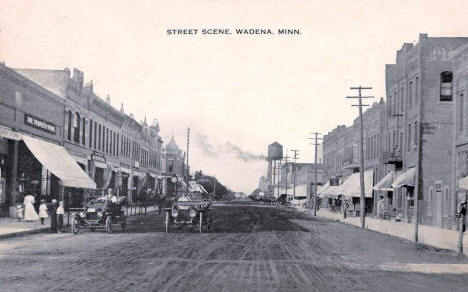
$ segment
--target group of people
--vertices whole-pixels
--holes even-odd
[[[24,207],[24,213],[23,218],[26,222],[30,222],[40,220],[42,225],[46,224],[45,223],[45,219],[49,217],[49,213],[51,216],[51,232],[57,233],[61,233],[63,225],[63,217],[65,213],[63,200],[58,203],[54,198],[51,203],[47,204],[43,198],[39,206],[39,213],[36,212],[34,205],[35,201],[35,197],[29,194],[24,197],[23,205]]]

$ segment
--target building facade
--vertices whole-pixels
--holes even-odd
[[[385,68],[387,101],[374,105],[363,114],[364,126],[365,170],[374,169],[373,186],[373,206],[375,212],[377,200],[384,200],[384,213],[400,214],[405,221],[410,222],[415,220],[414,208],[416,179],[415,174],[418,161],[418,147],[421,147],[420,163],[421,189],[419,200],[420,223],[445,228],[455,228],[455,216],[459,203],[465,199],[465,193],[457,188],[457,181],[466,176],[468,167],[467,160],[466,109],[466,87],[468,67],[468,38],[429,37],[425,34],[420,34],[418,44],[405,43],[397,52],[395,64],[387,64]],[[351,151],[345,146],[348,139],[345,133],[356,131],[353,127],[357,125],[356,120],[352,127],[340,126],[325,136],[323,144],[325,175],[328,180],[344,182],[340,175],[345,176],[346,159]],[[353,165],[349,165],[355,172],[360,170]]]
[[[24,165],[19,159],[16,172],[12,164],[15,148],[18,157],[29,157],[28,147],[24,146],[22,142],[15,142],[15,133],[23,133],[62,146],[67,154],[71,156],[75,165],[68,167],[72,169],[78,164],[80,174],[93,181],[93,188],[75,187],[67,188],[63,197],[70,208],[80,206],[87,195],[102,195],[106,189],[111,188],[121,196],[126,196],[133,202],[141,199],[142,192],[146,196],[162,192],[162,140],[159,134],[159,126],[156,120],[149,126],[146,121],[138,122],[132,116],[124,113],[123,104],[119,111],[110,105],[110,96],[103,100],[94,93],[92,82],[84,84],[84,74],[77,69],[69,70],[12,69],[0,64],[0,105],[2,113],[0,120],[1,130],[0,134],[2,178],[0,182],[1,187],[0,204],[10,207],[17,199],[18,193],[31,192],[47,197],[58,193],[57,184],[61,181],[49,170],[53,166],[39,163],[34,159],[25,159],[30,165]]]
[[[164,150],[164,179],[163,194],[166,196],[174,196],[178,192],[183,191],[188,187],[185,183],[185,179],[187,175],[187,171],[185,161],[185,152],[180,149],[179,148],[173,136],[170,141],[166,146]]]

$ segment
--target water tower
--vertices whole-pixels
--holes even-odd
[[[283,157],[283,146],[277,142],[275,142],[269,145],[268,146],[268,154],[267,158],[268,162],[268,172],[267,176],[268,194],[270,196],[274,196],[274,185],[279,182],[280,169],[278,168],[277,170],[277,161],[281,160]]]

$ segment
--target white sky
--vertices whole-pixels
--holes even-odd
[[[160,1],[36,1],[0,0],[0,58],[9,67],[56,69],[76,67],[85,72],[85,80],[93,79],[95,91],[102,97],[110,94],[112,103],[117,109],[123,101],[127,113],[132,112],[138,120],[156,118],[160,121],[163,139],[168,142],[173,133],[180,147],[185,147],[186,127],[192,128],[192,146],[190,150],[191,170],[202,169],[207,173],[213,174],[234,190],[250,192],[257,186],[259,176],[265,172],[266,162],[244,162],[222,151],[214,158],[201,150],[199,140],[212,145],[216,149],[228,142],[254,154],[266,154],[268,144],[277,141],[287,149],[300,149],[300,162],[313,162],[314,152],[307,139],[311,132],[327,133],[338,124],[350,124],[358,112],[344,96],[352,94],[348,87],[355,85],[374,86],[372,93],[375,97],[385,96],[384,64],[394,63],[396,51],[405,42],[417,42],[419,32],[435,36],[468,36],[468,1],[420,1],[402,0],[380,1]],[[269,28],[275,31],[279,28],[300,28],[301,36],[237,36],[168,36],[165,31],[171,28]]]

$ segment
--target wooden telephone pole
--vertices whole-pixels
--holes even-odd
[[[358,99],[358,104],[353,106],[357,106],[359,109],[360,131],[360,141],[359,145],[360,159],[360,210],[361,228],[365,228],[365,199],[364,178],[364,156],[363,143],[364,145],[363,136],[363,124],[362,111],[362,107],[370,106],[366,104],[362,104],[362,98],[375,98],[372,96],[362,96],[362,90],[369,90],[373,87],[365,87],[359,86],[357,87],[351,87],[350,90],[358,90],[358,96],[346,96],[349,98]]]
[[[293,167],[293,200],[295,199],[295,195],[296,179],[296,162],[298,158],[298,156],[299,150],[294,150],[290,150],[294,153],[294,155],[292,159],[294,160]]]
[[[289,159],[290,157],[286,154],[285,158],[284,156],[285,166],[285,187],[286,197],[287,199],[288,191],[288,167]],[[287,150],[286,153],[288,152]]]
[[[188,128],[187,131],[187,147],[186,151],[187,155],[187,162],[186,169],[187,167],[186,174],[186,191],[189,192],[189,182],[190,178],[189,165],[189,154],[190,136],[190,128]]]
[[[320,145],[317,141],[324,138],[319,138],[318,135],[322,135],[320,133],[316,132],[314,133],[310,133],[316,136],[314,138],[310,138],[308,139],[313,139],[315,140],[313,144],[315,148],[314,159],[314,198],[313,211],[313,215],[316,216],[317,206],[317,173],[318,169],[317,164],[317,156],[318,146]],[[310,194],[308,197],[308,205],[310,205]]]

